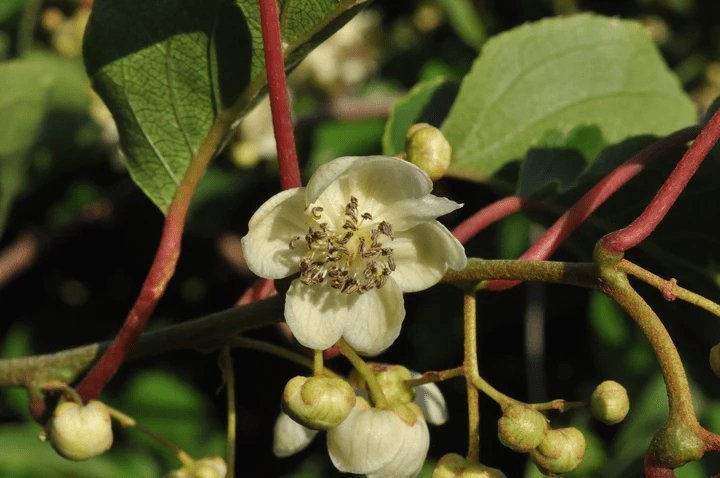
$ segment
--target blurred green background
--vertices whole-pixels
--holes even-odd
[[[7,357],[54,351],[112,337],[132,303],[153,256],[163,217],[126,175],[111,118],[89,88],[81,60],[82,33],[91,3],[66,0],[1,0],[0,5],[0,59],[32,58],[55,78],[47,94],[47,119],[30,146],[22,171],[0,168],[0,191],[9,207],[4,227],[0,224],[0,263],[19,247],[21,260],[0,278],[2,354]],[[647,27],[664,57],[702,113],[720,93],[720,4],[711,0],[575,1],[571,0],[377,0],[290,75],[299,152],[306,172],[337,156],[381,153],[387,109],[419,81],[441,77],[460,81],[488,37],[528,21],[585,11],[638,20]],[[631,413],[623,424],[611,427],[594,422],[585,411],[551,415],[554,427],[569,424],[582,428],[589,444],[585,462],[571,477],[640,477],[642,453],[666,414],[664,388],[651,352],[643,337],[617,307],[602,295],[568,287],[533,285],[481,296],[479,304],[479,339],[481,372],[495,387],[517,398],[538,401],[556,398],[586,400],[597,383],[611,378],[625,385],[631,397]],[[156,312],[151,328],[191,319],[231,306],[254,279],[242,263],[238,244],[251,213],[279,188],[266,104],[242,122],[239,132],[205,177],[192,207],[178,270]],[[224,453],[224,396],[216,354],[179,352],[128,363],[107,389],[104,399],[197,457]],[[62,459],[36,437],[40,427],[30,420],[22,390],[0,391],[0,477],[156,477],[179,465],[170,454],[134,430],[117,431],[115,447],[105,455],[80,465]],[[322,435],[304,452],[283,460],[272,456],[272,429],[285,381],[304,370],[281,359],[246,350],[234,350],[238,390],[238,475],[245,477],[339,477],[327,458]],[[380,359],[421,371],[456,367],[462,355],[460,292],[441,284],[431,290],[406,297],[407,318],[400,339]],[[664,319],[688,367],[703,425],[720,432],[720,397],[716,380],[706,363],[708,350],[720,337],[719,322],[683,303],[665,303],[655,290],[638,287]],[[468,244],[468,256],[516,258],[552,216],[518,214],[498,223]],[[446,425],[432,429],[426,477],[435,459],[448,452],[463,452],[466,446],[464,384],[456,380],[442,385],[452,416]],[[482,400],[482,460],[512,476],[540,476],[523,456],[504,448],[495,440],[498,409],[490,400]],[[443,220],[449,226],[501,195],[491,187],[447,179],[437,183],[436,192],[466,205]],[[591,223],[579,230],[555,258],[586,261],[606,224]],[[640,191],[650,192],[670,166],[667,161],[645,173],[638,186],[602,207],[600,216],[610,218]],[[542,323],[546,336],[541,358],[526,359],[524,332],[528,323]],[[720,460],[710,457],[677,471],[679,477],[705,477],[720,470]],[[670,275],[674,265],[648,250],[635,254],[635,261],[662,275]],[[693,277],[678,277],[681,283],[717,297],[717,287]],[[272,328],[251,334],[255,338],[286,344],[280,330]],[[719,224],[711,218],[701,229],[713,241]],[[689,253],[695,238],[684,237],[675,254]],[[330,364],[341,372],[348,369],[341,359]],[[570,192],[557,203],[567,204],[578,192]]]

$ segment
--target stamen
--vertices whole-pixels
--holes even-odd
[[[322,216],[322,214],[321,214],[324,209],[323,207],[319,206],[312,208],[311,213],[313,218],[316,219],[320,219]]]

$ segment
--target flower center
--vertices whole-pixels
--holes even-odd
[[[308,250],[300,260],[300,280],[307,285],[322,284],[327,278],[331,287],[347,294],[355,293],[362,294],[374,288],[383,287],[391,273],[396,269],[392,248],[383,246],[383,238],[394,240],[392,227],[387,221],[373,222],[373,216],[368,212],[359,213],[357,197],[351,196],[349,201],[344,207],[344,224],[338,229],[334,230],[328,226],[328,222],[322,222],[323,208],[318,206],[311,209],[311,216],[317,225],[308,228],[308,232],[304,237]],[[298,236],[289,241],[289,248],[294,249],[302,237]],[[367,220],[371,225],[362,226]]]

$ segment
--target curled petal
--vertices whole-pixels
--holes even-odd
[[[304,188],[296,188],[278,193],[263,204],[250,219],[248,234],[242,238],[243,254],[250,270],[258,276],[270,279],[276,279],[286,277],[299,269],[299,258],[305,250],[305,245],[300,241],[297,248],[291,250],[289,243],[295,236],[303,236],[307,227],[304,211]]]
[[[348,316],[343,333],[345,340],[359,353],[370,356],[377,355],[389,347],[399,335],[405,313],[402,293],[391,277],[381,289],[373,289],[361,295],[356,295],[348,300],[349,309]]]
[[[285,318],[287,323],[296,339],[304,346],[316,350],[323,350],[332,346],[341,338],[348,315],[348,296],[326,285],[307,286],[297,279],[292,282],[286,296],[285,309]]]
[[[378,214],[377,216],[390,223],[395,231],[405,231],[412,228],[420,223],[427,222],[461,208],[463,205],[455,202],[446,198],[428,195],[421,198],[410,198],[388,205],[386,209]]]
[[[441,391],[435,383],[427,383],[415,388],[415,397],[413,401],[421,408],[427,422],[434,425],[442,425],[448,420],[448,413],[447,406]],[[416,372],[412,372],[412,378],[418,378],[423,375]]]
[[[273,452],[276,457],[285,457],[290,456],[301,451],[310,444],[318,432],[305,427],[296,422],[282,411],[277,419],[274,427],[273,446]]]
[[[420,198],[429,194],[432,189],[432,183],[426,174],[416,166],[406,161],[386,156],[369,156],[365,157],[343,157],[324,165],[318,169],[308,183],[306,193],[306,204],[317,204],[327,208],[344,207],[352,194],[359,199],[362,211],[370,212],[374,215],[385,209],[386,205],[409,198]]]
[[[392,245],[397,270],[391,275],[403,292],[414,292],[426,289],[440,281],[449,267],[455,270],[460,270],[465,267],[467,260],[463,246],[456,239],[443,225],[435,221],[420,224],[410,230],[397,233]]]

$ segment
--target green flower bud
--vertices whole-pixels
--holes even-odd
[[[53,448],[62,456],[68,459],[78,461],[88,459],[103,453],[109,449],[113,442],[113,436],[110,413],[105,405],[101,402],[93,400],[84,406],[74,402],[63,402],[57,406],[48,425],[48,437]]]
[[[291,379],[286,385],[282,400],[282,407],[286,414],[302,425],[315,430],[326,430],[336,427],[347,417],[355,404],[356,398],[353,388],[343,379],[326,377],[306,377],[298,376]]]
[[[629,410],[630,404],[626,389],[622,385],[617,382],[608,380],[603,382],[597,386],[592,395],[590,404],[591,412],[596,419],[606,424],[612,425],[621,422],[626,416]]]
[[[414,389],[405,385],[405,381],[412,379],[412,372],[406,368],[400,365],[388,365],[373,363],[368,363],[376,378],[379,385],[382,390],[384,395],[390,404],[399,403],[410,403],[415,397],[415,393]],[[353,370],[348,380],[353,387],[367,391],[366,383],[363,377],[355,370]]]
[[[443,456],[438,462],[434,470],[431,478],[506,478],[506,475],[501,471],[497,469],[488,467],[478,463],[470,461],[458,454],[452,453]]]
[[[408,131],[406,135],[405,151],[408,160],[426,172],[430,178],[434,181],[444,176],[449,166],[452,153],[452,148],[440,130],[426,123],[419,123],[412,126]]]
[[[710,365],[712,369],[716,376],[720,377],[720,343],[711,348],[709,358]]]
[[[503,408],[503,415],[498,421],[498,437],[501,443],[512,450],[519,452],[529,452],[537,447],[543,440],[546,434],[548,427],[548,421],[542,413],[525,405],[514,403]]]
[[[548,430],[544,439],[536,449],[531,452],[531,458],[541,472],[548,476],[554,476],[572,471],[580,465],[584,456],[586,444],[583,434],[577,428],[561,428],[563,429]]]
[[[174,470],[166,474],[164,478],[225,478],[227,471],[227,465],[224,459],[216,456],[199,459],[182,468]]]

